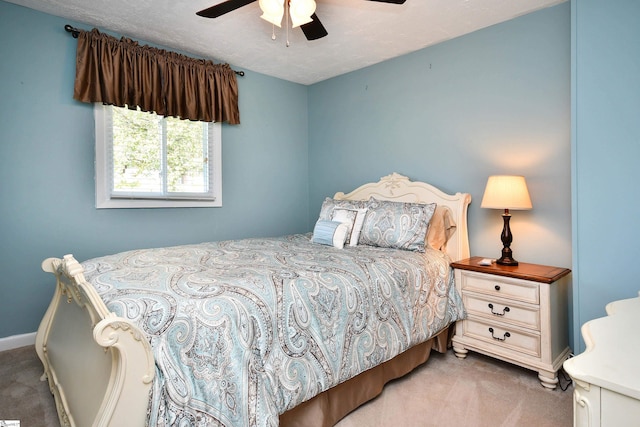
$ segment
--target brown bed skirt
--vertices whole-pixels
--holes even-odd
[[[447,328],[431,339],[411,348],[392,359],[322,393],[310,400],[286,412],[280,416],[280,427],[331,427],[356,408],[379,395],[387,382],[405,375],[428,360],[432,349],[442,353],[446,352],[449,345],[452,328]]]

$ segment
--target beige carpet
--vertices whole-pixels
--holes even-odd
[[[457,359],[450,350],[446,355],[434,352],[426,363],[408,375],[387,385],[382,395],[355,411],[338,423],[336,427],[384,427],[388,426],[445,427],[512,427],[530,427],[572,426],[572,386],[563,392],[559,387],[553,391],[542,388],[537,378],[537,373],[471,352],[465,360]],[[568,382],[561,377],[562,386],[566,387]]]
[[[521,427],[572,426],[572,389],[551,391],[544,389],[538,381],[537,373],[472,353],[464,360],[459,360],[450,352],[444,355],[433,352],[428,362],[407,376],[388,384],[383,394],[344,418],[336,427],[434,426],[499,427],[517,426]],[[21,420],[21,427],[55,427],[59,426],[52,397],[46,384],[38,379],[43,369],[33,347],[24,347],[0,353],[0,420]]]
[[[0,420],[19,420],[21,427],[53,426],[58,427],[59,423],[53,398],[46,382],[41,382],[40,377],[43,371],[42,366],[33,346],[30,346],[8,351],[0,352]]]

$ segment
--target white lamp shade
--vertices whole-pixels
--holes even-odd
[[[522,210],[532,209],[532,205],[524,176],[518,176],[496,175],[496,176],[489,176],[481,204],[482,209],[483,208]]]
[[[295,28],[299,26],[313,21],[311,17],[315,11],[316,7],[316,2],[313,0],[290,0],[289,8],[289,12],[291,17],[292,24],[292,28]]]
[[[284,0],[259,0],[259,6],[263,13],[261,16],[261,18],[281,28],[281,24],[284,13]]]

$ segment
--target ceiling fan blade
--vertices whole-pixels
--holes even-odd
[[[368,0],[370,1],[374,1],[386,3],[397,4],[404,4],[406,0]]]
[[[320,21],[315,13],[311,15],[313,21],[309,23],[300,26],[304,34],[309,41],[319,39],[328,35],[327,31]]]
[[[225,14],[232,11],[249,4],[254,2],[257,0],[227,0],[206,9],[196,12],[197,15],[208,18],[216,18]]]

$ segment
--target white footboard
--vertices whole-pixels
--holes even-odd
[[[154,361],[150,346],[143,332],[129,321],[110,312],[95,290],[84,278],[82,266],[69,254],[64,259],[50,258],[42,262],[43,271],[54,273],[57,279],[56,289],[51,303],[38,329],[36,340],[36,350],[44,366],[43,380],[48,379],[50,389],[55,398],[61,426],[89,426],[145,426],[150,391],[155,373]]]

